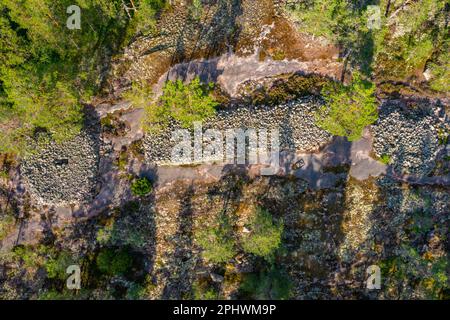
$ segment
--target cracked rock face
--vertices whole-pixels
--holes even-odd
[[[435,115],[440,111],[435,107],[431,107],[429,111],[412,109],[407,111],[390,106],[381,112],[378,122],[372,126],[374,137],[374,150],[377,156],[388,155],[390,158],[390,162],[396,173],[402,173],[420,175],[425,175],[431,172],[435,165],[436,155],[446,146],[439,145],[439,134],[448,130],[448,121]]]
[[[93,136],[83,132],[71,140],[60,144],[51,141],[39,154],[33,155],[25,159],[21,167],[21,173],[30,193],[42,204],[64,204],[84,202],[90,199],[95,189],[98,170],[99,152],[99,144]]]

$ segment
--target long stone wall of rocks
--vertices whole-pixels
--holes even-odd
[[[226,130],[233,129],[267,129],[269,143],[272,130],[278,129],[280,150],[293,150],[298,151],[311,152],[316,150],[330,141],[331,135],[316,126],[314,115],[315,110],[321,105],[321,101],[312,97],[302,99],[276,106],[243,106],[225,110],[218,111],[216,115],[202,123],[202,127],[203,131],[210,129],[220,130],[225,141]],[[171,134],[176,130],[181,128],[175,124],[172,124],[162,133],[146,135],[144,142],[146,158],[147,162],[161,165],[164,164],[174,164],[171,158],[171,154],[174,146],[181,141],[176,139]],[[193,139],[193,133],[191,129]]]

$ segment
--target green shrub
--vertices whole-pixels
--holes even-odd
[[[387,154],[382,154],[380,158],[380,160],[382,163],[387,165],[388,164],[391,162],[391,159],[389,155]]]
[[[46,256],[49,250],[46,246],[42,246],[19,245],[13,248],[14,257],[21,260],[24,264],[25,267],[30,268],[37,268],[45,265],[46,260],[45,256]]]
[[[148,104],[144,105],[146,115],[143,123],[144,129],[148,132],[153,132],[165,127],[171,119],[178,121],[182,127],[188,128],[196,121],[201,121],[215,114],[215,108],[218,104],[210,94],[214,86],[212,82],[207,85],[201,83],[198,76],[188,84],[184,84],[181,80],[171,81],[167,81],[164,86],[162,95],[159,99],[156,104]]]
[[[197,231],[196,238],[197,243],[203,248],[202,254],[205,259],[212,262],[219,263],[225,262],[231,259],[236,253],[236,251],[233,236],[233,231],[228,221],[227,217],[221,217],[217,226],[211,227]]]
[[[333,135],[346,136],[350,142],[361,138],[364,128],[374,122],[378,119],[377,102],[375,96],[375,86],[370,82],[362,79],[359,73],[355,73],[354,78],[349,86],[345,86],[338,83],[327,85],[323,88],[322,93],[326,101],[326,105],[320,108],[316,115],[316,124]]]
[[[280,246],[283,229],[283,223],[274,223],[272,216],[267,210],[257,207],[255,214],[248,227],[251,232],[247,235],[243,235],[241,241],[244,251],[269,259],[273,256],[274,251]]]
[[[119,170],[121,171],[125,171],[128,163],[128,152],[125,150],[121,150],[117,159],[117,165]]]
[[[96,237],[96,241],[101,244],[105,244],[109,242],[111,239],[113,231],[114,225],[115,224],[109,224],[102,228],[97,231]]]
[[[144,196],[148,194],[152,191],[152,185],[150,181],[150,180],[145,177],[141,178],[139,178],[134,181],[131,185],[131,191],[133,195],[138,196]]]
[[[192,4],[190,8],[191,13],[194,18],[198,20],[200,19],[203,11],[202,1],[200,0],[192,0]]]
[[[132,283],[130,287],[128,289],[126,294],[126,298],[129,300],[137,300],[142,299],[146,297],[146,289],[143,285],[135,283]]]
[[[107,248],[102,250],[98,255],[96,259],[96,263],[99,270],[103,273],[111,276],[120,275],[124,275],[131,268],[132,262],[132,258],[128,251],[124,249],[120,250],[111,249]]]
[[[61,280],[65,280],[67,277],[66,271],[67,267],[73,264],[74,264],[75,260],[70,253],[66,252],[60,252],[56,258],[51,258],[45,262],[45,267],[49,278],[56,278]]]
[[[122,94],[123,98],[127,100],[131,103],[133,107],[138,108],[142,108],[146,109],[152,105],[152,98],[153,94],[150,86],[145,82],[133,82],[130,90]]]

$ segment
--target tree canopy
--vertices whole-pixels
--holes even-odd
[[[283,229],[283,224],[274,222],[271,213],[263,208],[257,207],[254,214],[248,226],[250,228],[250,232],[242,237],[241,241],[244,251],[260,256],[267,259],[271,259],[275,250],[280,246]]]
[[[345,136],[351,141],[358,140],[362,135],[364,127],[376,121],[378,117],[377,104],[375,96],[375,86],[370,82],[361,78],[360,73],[355,73],[352,82],[347,86],[340,83],[334,83],[326,85],[322,91],[326,104],[319,109],[316,115],[317,125],[334,135]]]
[[[181,127],[188,128],[196,121],[202,121],[215,114],[215,107],[219,104],[215,100],[211,93],[214,83],[202,84],[198,76],[190,82],[186,84],[179,79],[175,81],[170,80],[165,83],[162,94],[156,103],[146,103],[144,106],[146,116],[144,120],[144,127],[148,132],[166,126],[172,119],[180,123]],[[142,92],[146,93],[145,88],[139,87],[135,100],[141,100]]]
[[[51,138],[60,141],[67,139],[78,133],[82,126],[83,118],[83,103],[88,102],[101,86],[105,75],[104,71],[110,55],[128,42],[134,34],[148,32],[154,25],[155,15],[165,4],[165,0],[149,0],[135,1],[138,10],[131,17],[124,11],[122,0],[85,0],[76,2],[81,10],[81,29],[70,29],[65,25],[69,15],[66,10],[74,2],[67,0],[58,1],[44,0],[3,0],[0,7],[0,152],[24,153],[31,145],[39,133],[44,133]]]

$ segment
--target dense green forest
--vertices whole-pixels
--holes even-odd
[[[448,91],[450,75],[449,60],[450,45],[448,28],[450,4],[447,0],[425,0],[419,1],[385,0],[378,1],[364,0],[357,1],[327,0],[303,0],[288,3],[287,8],[294,20],[298,22],[299,30],[312,34],[325,37],[330,41],[340,46],[343,56],[347,59],[350,66],[360,70],[367,76],[378,82],[390,80],[395,81],[406,81],[411,80],[418,74],[429,68],[430,78],[429,85],[430,89],[440,92]],[[377,6],[380,11],[372,10],[370,6]]]
[[[66,11],[73,1],[30,0],[25,1],[5,0],[0,5],[0,152],[12,152],[22,154],[33,149],[33,143],[40,138],[51,138],[60,141],[71,137],[81,129],[83,118],[83,106],[98,92],[108,68],[108,61],[114,53],[131,41],[134,36],[151,32],[155,27],[155,18],[159,11],[165,7],[165,0],[151,0],[133,1],[136,8],[128,13],[123,8],[124,2],[119,0],[85,0],[77,2],[81,10],[81,29],[69,29],[65,24],[70,15]]]

